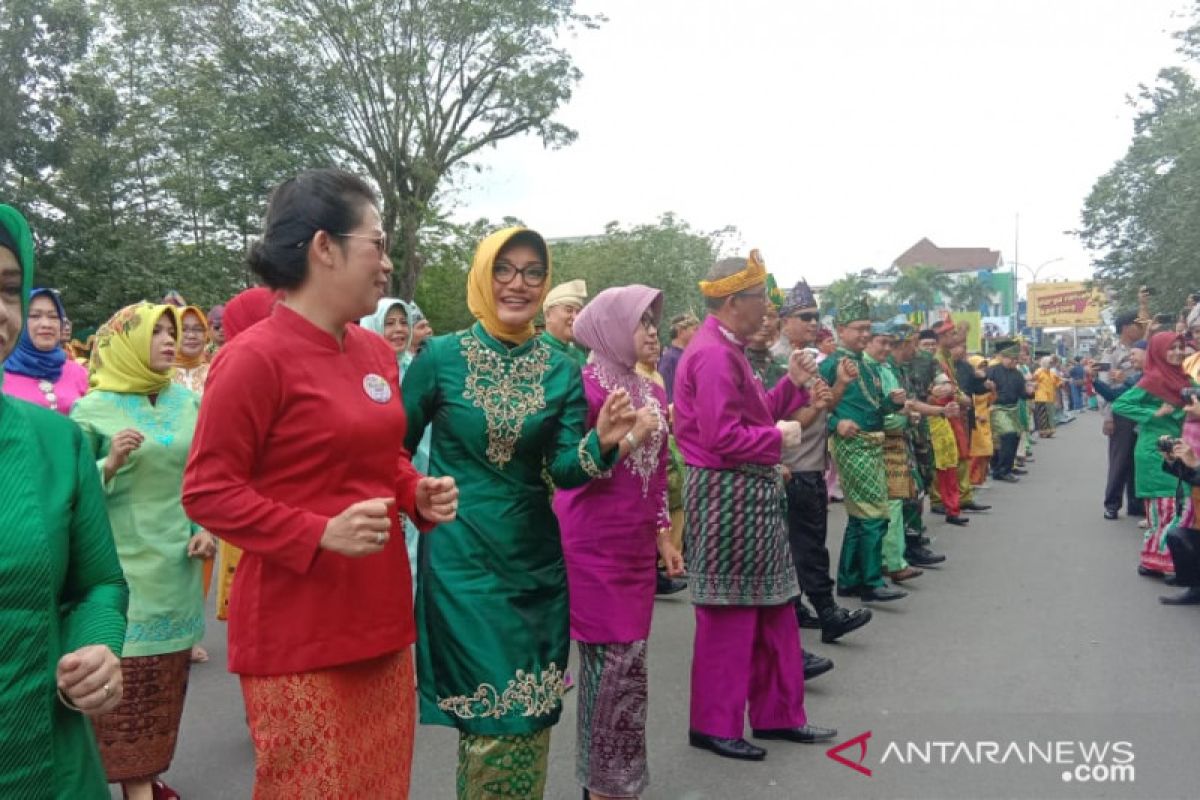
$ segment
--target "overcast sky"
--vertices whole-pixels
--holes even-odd
[[[1041,278],[1089,276],[1088,255],[1066,231],[1078,225],[1080,207],[1093,182],[1124,153],[1133,130],[1127,97],[1164,66],[1179,63],[1170,33],[1186,25],[1184,0],[736,0],[611,0],[583,5],[607,14],[609,22],[569,43],[584,77],[559,119],[580,132],[575,145],[549,152],[533,139],[507,141],[483,160],[487,168],[459,194],[458,218],[517,216],[549,237],[597,234],[608,221],[641,224],[671,210],[702,231],[735,224],[745,249],[759,247],[783,286],[801,277],[820,285],[863,267],[884,267],[923,235],[942,246],[978,246],[1001,250],[1006,261],[1014,259],[1015,216],[1020,213],[1019,261],[1032,267],[1061,258],[1041,271]]]

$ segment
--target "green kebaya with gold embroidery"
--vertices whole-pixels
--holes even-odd
[[[469,330],[431,339],[409,368],[403,381],[403,397],[408,418],[407,445],[414,448],[427,426],[432,426],[429,474],[454,476],[460,493],[457,519],[421,537],[416,612],[418,631],[417,663],[421,722],[454,726],[470,734],[490,736],[529,734],[555,724],[560,713],[569,644],[567,585],[558,525],[542,470],[561,488],[577,487],[612,467],[618,451],[602,456],[596,432],[585,432],[587,408],[579,366],[537,337],[513,348],[503,344],[477,324]]]

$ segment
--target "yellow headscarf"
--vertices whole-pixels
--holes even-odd
[[[158,305],[142,302],[124,307],[98,329],[90,363],[90,386],[95,390],[134,394],[157,394],[170,385],[174,370],[170,368],[164,372],[155,372],[148,366],[154,327],[162,316],[169,313],[175,321],[176,343],[178,348],[181,328],[179,309],[168,305]]]
[[[478,246],[467,281],[467,300],[469,309],[490,335],[502,340],[522,344],[534,336],[535,331],[531,320],[523,326],[514,327],[502,323],[496,312],[495,300],[492,290],[492,270],[495,260],[508,241],[518,234],[527,231],[541,239],[540,234],[520,226],[500,230],[486,237]],[[548,273],[539,295],[534,302],[535,306],[540,306],[550,288],[552,281],[552,268],[548,249],[543,242],[547,261],[546,265]],[[523,280],[519,277],[514,280]]]
[[[178,323],[177,338],[179,345],[176,356],[175,366],[186,370],[195,369],[202,365],[207,359],[207,346],[211,339],[211,329],[204,311],[197,306],[186,306],[178,309],[177,316]],[[182,324],[184,316],[189,312],[194,312],[198,317],[205,330],[205,346],[197,355],[190,357],[185,357],[182,352],[181,342],[183,333]]]

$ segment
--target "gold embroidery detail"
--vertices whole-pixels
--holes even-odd
[[[550,350],[538,340],[529,352],[519,356],[497,353],[469,332],[459,340],[468,369],[463,396],[484,412],[488,434],[487,459],[501,469],[512,459],[525,420],[547,407],[543,380],[550,363]]]
[[[502,693],[491,683],[482,683],[473,694],[438,699],[439,710],[453,714],[461,719],[492,718],[499,719],[511,713],[527,717],[547,716],[557,710],[565,693],[564,675],[554,662],[550,662],[537,678],[531,673],[519,668]]]
[[[585,434],[580,441],[577,448],[577,455],[581,468],[591,479],[611,477],[611,470],[607,471],[602,470],[599,465],[592,457],[587,448],[590,434]]]

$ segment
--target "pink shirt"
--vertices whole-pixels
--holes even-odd
[[[685,351],[677,370],[674,391],[676,441],[686,463],[691,466],[712,469],[733,469],[745,464],[773,466],[781,463],[782,435],[775,427],[775,421],[786,418],[808,402],[808,392],[795,387],[786,375],[768,392],[754,375],[743,350],[744,345],[713,316],[708,316]]]
[[[64,365],[59,380],[53,384],[53,392],[57,399],[57,410],[59,414],[68,415],[75,401],[87,393],[89,386],[88,374],[86,369],[68,358]],[[44,408],[51,408],[46,395],[39,387],[40,380],[32,377],[11,373],[5,373],[3,381],[3,393],[27,401]]]

